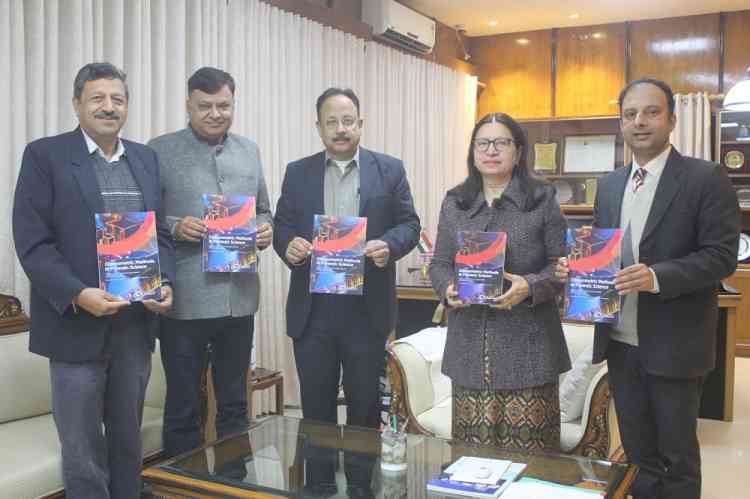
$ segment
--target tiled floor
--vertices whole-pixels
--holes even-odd
[[[698,434],[701,447],[703,478],[703,499],[744,499],[750,497],[750,485],[746,474],[750,474],[750,358],[737,358],[735,369],[734,422],[729,423],[710,420],[700,420]]]
[[[745,499],[750,497],[750,436],[750,358],[737,358],[735,369],[734,420],[730,423],[703,419],[699,421],[699,439],[701,446],[703,477],[703,490],[702,499]],[[295,417],[301,417],[301,410],[294,408],[287,408],[284,414]],[[339,421],[344,422],[343,411],[344,407],[340,407]]]

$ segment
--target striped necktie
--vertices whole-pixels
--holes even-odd
[[[633,192],[636,193],[644,184],[644,182],[647,172],[643,167],[639,167],[633,176]]]

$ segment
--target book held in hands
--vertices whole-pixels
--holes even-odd
[[[125,300],[133,302],[151,299],[160,300],[161,279],[155,215],[154,211],[140,212],[100,213],[95,214],[96,238],[100,288]]]
[[[468,304],[490,304],[503,293],[503,274],[507,236],[506,232],[459,231],[457,235],[458,251],[455,258],[457,289],[459,298]]]
[[[207,227],[207,234],[203,241],[203,272],[257,272],[257,256],[256,239],[257,231],[256,208],[256,201],[255,196],[205,194],[201,197],[204,208],[203,220]]]
[[[312,254],[310,270],[310,293],[358,295],[363,295],[367,221],[366,217],[315,215],[313,229]]]
[[[569,273],[565,293],[564,319],[592,322],[616,322],[621,308],[621,298],[614,286],[615,277],[621,266],[622,229],[591,228],[587,226],[566,231]]]

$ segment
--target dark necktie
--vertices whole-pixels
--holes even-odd
[[[644,184],[644,182],[647,172],[644,168],[638,168],[633,176],[633,193],[637,192]]]

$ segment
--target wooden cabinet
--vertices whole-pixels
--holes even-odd
[[[490,112],[504,112],[518,119],[552,117],[552,55],[550,31],[535,31],[522,33],[470,38],[468,43],[472,59],[478,70],[479,80],[486,85],[479,98],[477,114],[479,118]]]
[[[685,17],[632,22],[630,33],[630,66],[629,77],[631,81],[643,77],[651,77],[663,80],[669,84],[675,93],[704,92],[717,93],[719,89],[720,49],[720,14],[710,14]]]
[[[625,24],[610,24],[606,25],[560,29],[557,33],[557,67],[555,85],[555,117],[580,117],[614,115],[618,114],[618,96],[625,83]]]
[[[741,302],[737,309],[736,348],[736,354],[742,356],[750,356],[750,265],[744,264],[740,264],[735,274],[726,280],[728,285],[738,290],[741,294]]]

